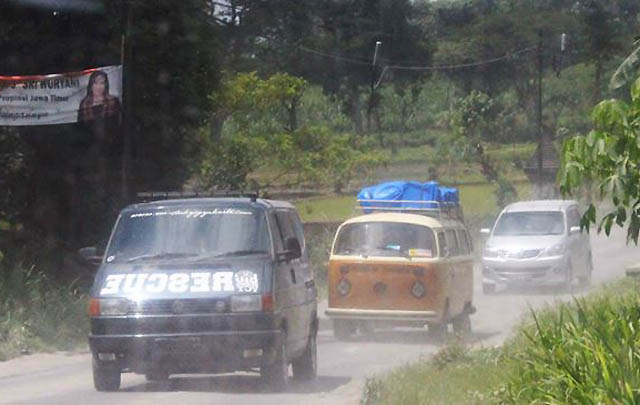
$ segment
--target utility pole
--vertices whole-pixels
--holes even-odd
[[[542,77],[543,63],[542,40],[543,35],[542,30],[538,30],[538,39],[537,54],[538,58],[537,81],[537,127],[538,149],[537,163],[538,185],[539,192],[542,192],[543,182],[543,140],[542,117]]]

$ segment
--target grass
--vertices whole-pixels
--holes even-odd
[[[36,352],[72,349],[85,342],[88,331],[88,320],[86,314],[87,296],[80,292],[74,284],[61,286],[49,279],[45,274],[34,269],[20,267],[9,269],[0,267],[0,338],[0,362],[24,354]]]
[[[640,282],[626,279],[614,283],[575,301],[561,304],[535,312],[518,328],[514,337],[498,348],[471,350],[457,343],[447,346],[432,358],[397,369],[385,375],[368,379],[361,404],[564,404],[569,403],[592,404],[634,404],[640,401]]]

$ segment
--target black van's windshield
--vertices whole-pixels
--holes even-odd
[[[166,260],[187,257],[196,259],[220,256],[245,255],[270,252],[268,229],[264,212],[258,209],[217,206],[209,207],[166,208],[124,212],[119,220],[106,256],[108,262],[128,262],[148,260]]]
[[[342,255],[360,254],[364,255],[387,256],[406,256],[409,250],[418,249],[427,257],[434,256],[435,252],[433,232],[429,227],[402,223],[384,222],[369,222],[345,225],[341,230],[337,238],[333,254]]]

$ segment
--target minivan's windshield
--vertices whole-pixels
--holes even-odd
[[[185,208],[158,208],[136,211],[126,211],[119,220],[113,237],[106,255],[108,262],[131,262],[135,261],[173,259],[183,257],[191,257],[195,259],[234,255],[245,255],[270,252],[268,230],[264,212],[258,209],[217,206],[204,206]]]
[[[425,257],[435,256],[436,251],[435,246],[433,232],[429,227],[409,224],[388,222],[368,222],[351,224],[344,226],[338,235],[334,249],[334,255],[349,255],[353,254],[383,256],[406,256],[409,249],[419,249]]]
[[[493,235],[498,236],[516,236],[539,235],[559,235],[563,234],[565,229],[563,215],[561,211],[528,211],[526,212],[508,212],[501,215],[495,228]]]

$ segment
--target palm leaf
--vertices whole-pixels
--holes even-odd
[[[640,46],[638,46],[625,60],[618,68],[611,78],[609,85],[610,89],[615,89],[619,88],[627,83],[632,80],[635,76],[636,72],[640,66]]]

